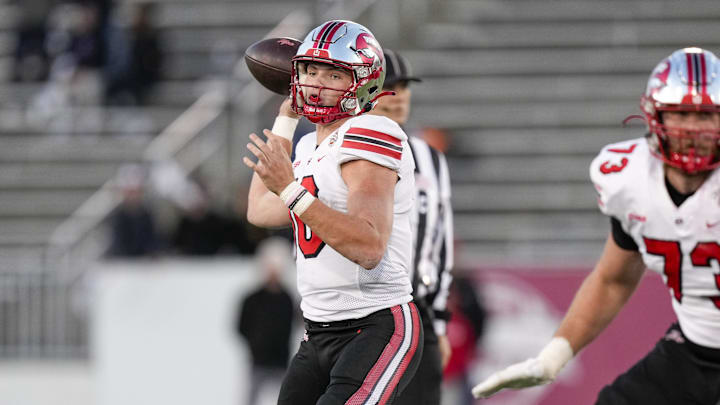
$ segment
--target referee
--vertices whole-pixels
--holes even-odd
[[[443,370],[450,356],[451,350],[446,334],[446,324],[449,318],[447,307],[448,292],[452,277],[450,273],[453,263],[453,229],[449,172],[444,154],[428,145],[424,140],[411,135],[409,144],[415,160],[416,204],[413,217],[414,247],[412,283],[414,300],[420,311],[424,328],[424,349],[420,365],[414,377],[395,402],[400,405],[436,405],[440,403]],[[383,89],[394,91],[397,95],[380,98],[378,104],[370,113],[385,116],[404,126],[408,120],[411,98],[410,82],[421,82],[419,78],[413,76],[408,61],[395,51],[384,49],[387,71]]]

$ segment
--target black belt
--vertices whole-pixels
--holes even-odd
[[[304,322],[308,329],[326,328],[347,327],[352,325],[356,320],[347,320],[327,322],[318,322],[309,320],[304,317]]]

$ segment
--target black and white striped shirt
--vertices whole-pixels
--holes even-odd
[[[416,203],[412,218],[414,241],[413,268],[413,294],[416,299],[423,299],[432,310],[435,316],[433,326],[437,335],[446,335],[447,299],[452,278],[451,271],[453,264],[453,217],[451,203],[451,192],[448,166],[444,155],[430,146],[423,140],[417,137],[410,137],[410,147],[415,161]]]

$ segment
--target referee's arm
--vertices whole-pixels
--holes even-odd
[[[438,183],[439,187],[440,213],[443,227],[441,236],[442,240],[440,244],[440,260],[438,264],[438,287],[437,292],[432,303],[432,307],[436,315],[433,326],[435,331],[438,336],[442,336],[446,335],[446,325],[450,315],[447,310],[447,301],[452,280],[452,276],[451,271],[454,264],[454,239],[453,216],[451,201],[451,189],[448,165],[444,154],[439,153],[439,162],[440,166]]]

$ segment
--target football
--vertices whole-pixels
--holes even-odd
[[[291,38],[284,37],[282,38],[268,38],[255,42],[246,49],[244,57],[246,63],[253,77],[261,84],[268,89],[276,93],[284,95],[289,95],[291,70],[292,65],[291,60],[295,55],[302,41]]]

